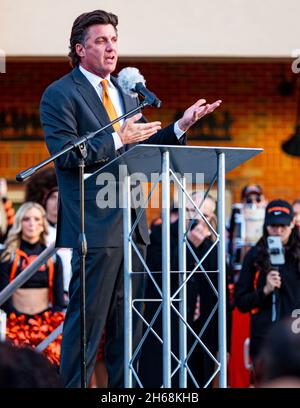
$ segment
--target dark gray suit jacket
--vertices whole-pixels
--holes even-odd
[[[41,120],[48,149],[51,154],[57,153],[80,136],[95,131],[110,122],[106,111],[95,90],[79,69],[75,68],[68,74],[50,85],[44,93],[41,100],[40,109]],[[78,158],[76,152],[70,151],[57,160],[55,164],[59,187],[59,203],[58,222],[56,246],[77,248],[80,224]],[[96,198],[99,188],[95,182],[91,183],[87,179],[85,195],[85,231],[89,248],[106,247],[122,247],[123,240],[122,210],[118,208],[99,209],[96,203]],[[117,157],[112,134],[114,128],[111,127],[88,141],[85,173],[92,173]],[[150,138],[146,143],[157,144],[181,144],[185,142],[185,137],[178,141],[171,124]],[[125,94],[118,85],[116,81],[112,76],[112,81],[119,90],[124,104],[124,113],[138,106],[138,100]],[[138,225],[140,235],[146,245],[149,241],[146,220],[144,215]],[[128,145],[129,149],[134,145]]]

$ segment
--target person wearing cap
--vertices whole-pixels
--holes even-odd
[[[263,230],[263,235],[258,242],[247,254],[244,260],[239,279],[236,285],[235,294],[235,301],[238,308],[241,312],[250,313],[251,318],[250,339],[250,355],[255,369],[255,363],[265,337],[272,324],[272,293],[277,292],[277,321],[291,315],[294,309],[300,308],[300,238],[294,226],[293,218],[294,216],[293,208],[287,201],[281,200],[273,200],[267,205]],[[276,236],[280,237],[283,247],[285,258],[285,263],[277,268],[271,265],[270,258],[268,251],[267,240],[267,236]]]
[[[246,185],[242,190],[241,195],[241,200],[243,204],[254,204],[258,207],[265,207],[266,205],[266,200],[264,196],[263,191],[260,185],[256,184]]]

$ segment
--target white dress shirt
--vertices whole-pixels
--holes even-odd
[[[102,88],[101,83],[104,79],[108,79],[108,89],[109,95],[116,111],[117,115],[120,116],[124,114],[124,108],[121,96],[118,90],[111,81],[109,75],[105,78],[96,75],[87,70],[80,65],[79,64],[79,68],[83,75],[84,75],[94,88],[102,102]],[[112,135],[114,141],[115,149],[117,150],[124,146],[120,137],[116,131]],[[180,129],[177,121],[174,125],[174,132],[178,139],[179,139],[183,136],[184,132]],[[120,123],[122,126],[124,119]]]

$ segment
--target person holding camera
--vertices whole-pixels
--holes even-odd
[[[256,360],[261,349],[263,341],[274,320],[274,298],[276,309],[276,321],[292,315],[293,310],[300,307],[300,239],[293,222],[294,213],[293,208],[286,200],[273,200],[267,205],[262,236],[258,242],[247,254],[244,260],[239,279],[236,285],[235,296],[236,305],[241,312],[250,312],[251,319],[250,338],[250,355],[255,369]],[[283,248],[273,248],[271,255],[268,246],[268,240],[270,236],[279,237]],[[282,262],[276,262],[276,254],[280,254],[283,250],[284,258]],[[277,267],[273,265],[283,263]]]

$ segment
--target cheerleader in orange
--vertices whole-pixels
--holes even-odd
[[[48,326],[51,321],[52,313],[62,311],[64,307],[64,299],[63,280],[61,262],[59,256],[54,256],[41,266],[39,270],[20,288],[15,291],[10,299],[0,307],[8,314],[8,325],[7,336],[12,339],[17,344],[23,343],[35,345],[36,341],[43,338],[38,339],[27,330],[28,334],[18,335],[22,331],[21,327],[16,328],[21,322],[27,325],[31,323],[36,326],[37,321],[40,328],[45,324],[45,319]],[[11,229],[5,242],[5,247],[1,255],[0,272],[0,291],[8,284],[31,263],[35,260],[40,253],[46,248],[45,241],[48,230],[48,226],[45,213],[43,207],[36,203],[29,202],[22,205],[16,213],[15,221]],[[34,333],[37,334],[37,326]],[[59,321],[63,320],[60,315]],[[37,318],[29,320],[33,317]]]

